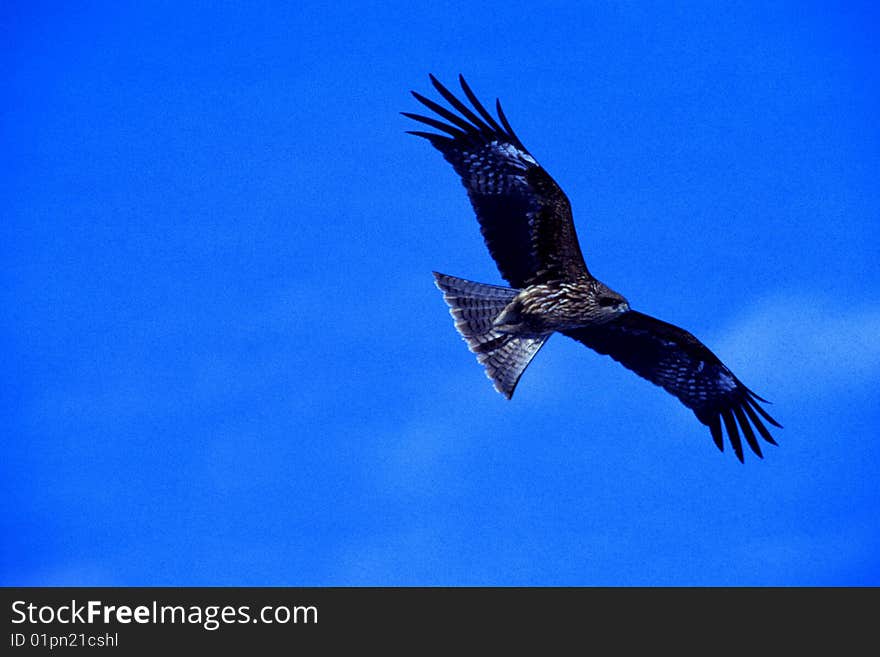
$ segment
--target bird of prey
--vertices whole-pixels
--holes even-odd
[[[743,461],[742,435],[755,455],[764,458],[754,431],[765,441],[777,445],[763,422],[782,428],[760,405],[767,402],[744,385],[705,345],[684,329],[631,309],[627,299],[592,276],[584,261],[575,230],[570,203],[562,189],[540,165],[516,135],[497,100],[497,119],[482,105],[461,75],[458,80],[470,107],[431,75],[430,82],[450,107],[446,107],[414,91],[412,95],[435,115],[429,116],[403,112],[404,116],[426,125],[438,132],[407,131],[428,140],[447,160],[461,178],[479,223],[484,241],[501,274],[511,287],[479,283],[434,272],[436,286],[442,291],[459,332],[500,393],[510,399],[524,370],[553,333],[561,333],[612,359],[678,398],[708,429],[719,451],[724,449],[723,426],[738,460]]]

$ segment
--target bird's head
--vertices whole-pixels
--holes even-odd
[[[603,315],[610,316],[629,311],[630,307],[627,299],[620,294],[612,290],[600,282],[596,290],[595,301],[598,311]]]

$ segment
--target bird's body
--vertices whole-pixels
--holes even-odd
[[[586,276],[570,281],[552,281],[528,286],[521,290],[496,321],[496,327],[510,332],[539,333],[580,329],[602,323],[629,309],[627,301],[596,279]]]
[[[486,244],[501,273],[512,287],[489,285],[435,273],[435,282],[443,293],[459,331],[499,391],[510,399],[524,370],[553,333],[561,333],[613,359],[676,396],[709,428],[717,446],[723,450],[722,422],[739,461],[743,460],[740,430],[753,452],[762,456],[753,427],[766,442],[776,444],[760,418],[779,427],[758,402],[763,400],[744,386],[708,348],[687,331],[631,309],[627,300],[591,275],[582,256],[567,197],[516,136],[497,102],[497,120],[486,110],[460,76],[463,91],[473,107],[469,107],[431,76],[434,87],[458,113],[413,92],[414,97],[444,120],[408,113],[404,114],[446,134],[412,131],[431,142],[455,168],[468,192]]]

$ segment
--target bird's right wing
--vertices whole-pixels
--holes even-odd
[[[512,130],[500,106],[496,103],[498,121],[484,108],[461,76],[459,78],[463,92],[472,105],[472,109],[431,76],[433,86],[455,111],[449,109],[415,92],[413,96],[434,113],[436,117],[407,113],[402,114],[446,134],[417,131],[409,133],[425,138],[438,149],[461,177],[478,219],[485,242],[503,277],[516,289],[551,280],[569,280],[589,275],[578,243],[568,199],[556,182],[535,160]]]
[[[740,430],[754,453],[760,457],[762,453],[752,427],[769,443],[776,444],[761,418],[777,427],[781,427],[760,405],[763,400],[741,383],[733,373],[702,343],[690,333],[680,328],[636,311],[628,311],[601,325],[563,332],[568,336],[603,354],[608,355],[638,375],[662,387],[694,412],[699,421],[708,426],[717,447],[723,451],[722,422],[738,459],[744,460]]]

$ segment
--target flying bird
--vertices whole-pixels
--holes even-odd
[[[626,298],[591,275],[584,260],[575,231],[570,203],[562,189],[540,165],[516,135],[496,99],[497,119],[482,105],[461,75],[458,79],[469,106],[431,75],[430,80],[449,108],[414,91],[413,97],[434,114],[401,113],[437,131],[406,131],[429,141],[447,159],[461,179],[477,217],[484,241],[501,274],[511,287],[485,284],[434,272],[435,282],[449,306],[456,327],[498,391],[510,400],[524,370],[553,333],[561,333],[612,359],[678,398],[709,430],[717,449],[724,451],[724,429],[739,462],[743,462],[742,436],[756,456],[764,458],[755,431],[766,443],[777,444],[763,422],[782,428],[760,405],[767,402],[744,385],[714,353],[688,331],[632,309]]]

